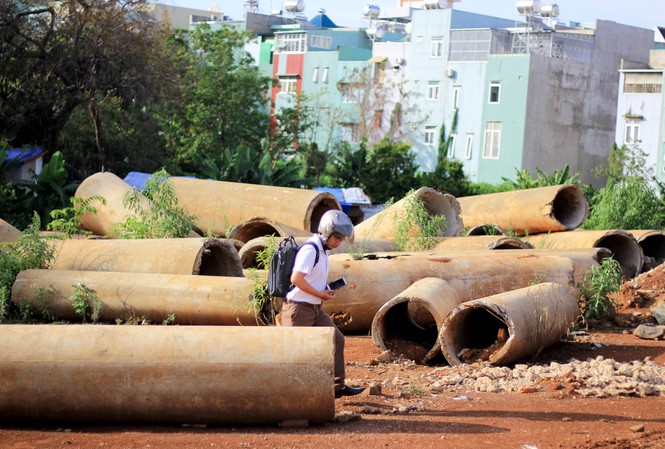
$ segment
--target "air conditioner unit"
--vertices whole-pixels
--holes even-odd
[[[395,64],[398,65],[403,65],[405,63],[405,59],[403,58],[399,57],[395,59]]]
[[[444,72],[444,76],[451,78],[453,78],[455,75],[455,70],[451,68],[445,68],[443,74]]]

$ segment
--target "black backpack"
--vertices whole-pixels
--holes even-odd
[[[271,258],[270,264],[268,272],[267,289],[269,296],[274,297],[284,297],[293,287],[290,280],[297,252],[300,248],[293,237],[289,236],[280,242],[277,250]],[[319,262],[319,249],[314,242],[308,241],[302,245],[310,244],[316,248],[316,253],[314,266]]]

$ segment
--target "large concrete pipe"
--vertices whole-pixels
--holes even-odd
[[[547,282],[462,303],[450,312],[444,321],[439,337],[441,349],[447,361],[452,365],[474,360],[486,360],[495,365],[506,365],[536,353],[562,339],[579,315],[577,291],[568,284],[562,284]]]
[[[601,247],[609,249],[612,253],[614,259],[621,265],[623,277],[632,278],[640,273],[644,260],[643,252],[635,237],[628,232],[620,230],[577,230],[572,232],[557,232],[526,236],[521,239],[530,243],[534,248],[551,249],[567,249]]]
[[[444,252],[450,250],[464,250],[479,249],[496,250],[519,249],[531,249],[532,245],[518,238],[505,236],[479,235],[462,237],[463,236],[442,238],[437,245],[428,251],[436,253]]]
[[[313,232],[317,230],[321,216],[328,210],[341,210],[341,206],[332,193],[314,190],[240,183],[175,177],[171,180],[180,205],[189,213],[197,216],[197,227],[205,233],[211,233],[225,237],[230,228],[250,218],[265,216],[269,210],[271,219],[286,226]]]
[[[382,351],[389,351],[395,355],[413,360],[419,363],[438,362],[441,355],[440,346],[438,335],[440,327],[448,313],[461,303],[461,297],[453,287],[447,282],[438,278],[424,278],[417,281],[405,290],[381,306],[372,321],[371,332],[373,343]]]
[[[229,233],[228,237],[241,241],[245,243],[253,239],[267,236],[288,237],[286,236],[303,237],[308,237],[312,235],[312,232],[306,230],[285,225],[265,217],[252,217],[234,226]]]
[[[365,254],[375,252],[382,252],[395,251],[397,247],[396,243],[392,240],[366,239],[358,239],[351,246],[345,240],[341,245],[331,252],[331,254],[337,254],[341,253],[348,254],[353,254],[361,257]],[[257,237],[246,242],[239,251],[240,259],[242,265],[244,269],[251,268],[258,268],[257,253],[263,250],[267,247],[269,237]],[[308,237],[295,237],[296,244],[301,245],[310,238]],[[276,237],[280,242],[282,237]]]
[[[123,203],[126,195],[134,188],[114,174],[109,172],[99,172],[88,177],[80,184],[75,193],[75,197],[85,200],[94,196],[100,196],[104,198],[105,204],[100,201],[91,201],[90,205],[95,207],[96,213],[87,212],[81,215],[81,220],[83,227],[97,235],[115,237],[114,224],[123,222],[128,218],[136,217],[136,213],[126,207]],[[147,199],[143,199],[140,206],[147,211],[150,206]]]
[[[356,239],[385,239],[394,240],[397,234],[397,228],[396,219],[401,220],[400,216],[406,213],[410,203],[415,198],[421,201],[429,214],[435,216],[444,216],[446,220],[446,227],[441,232],[440,236],[458,236],[464,227],[460,215],[460,206],[455,197],[449,194],[445,194],[431,188],[423,187],[398,201],[389,207],[356,225],[355,230]]]
[[[520,190],[457,198],[461,207],[461,213],[464,224],[468,227],[492,223],[501,228],[520,235],[535,234],[553,231],[565,231],[575,229],[585,221],[588,215],[589,205],[580,188],[576,185],[566,184],[524,190]]]
[[[16,242],[21,235],[21,231],[5,221],[0,218],[0,243],[12,243]]]
[[[626,232],[630,232],[637,240],[643,252],[644,258],[644,263],[641,271],[643,272],[648,271],[663,263],[665,260],[665,233],[657,230],[630,230]]]
[[[334,418],[335,411],[333,378],[334,342],[332,328],[286,327],[160,326],[2,325],[0,331],[0,419],[177,424],[220,424],[263,425],[295,420],[306,420],[312,423],[324,423]]]
[[[243,277],[243,273],[238,252],[232,241],[224,239],[202,238],[152,239],[110,240],[106,239],[86,240],[53,240],[55,260],[52,268],[58,270],[103,271],[122,272],[231,276]]]
[[[463,300],[471,300],[527,286],[535,282],[554,282],[574,286],[578,285],[590,268],[598,265],[595,253],[583,254],[578,252],[573,256],[532,253],[528,250],[482,251],[457,252],[444,255],[376,253],[357,261],[347,254],[330,255],[330,279],[345,277],[350,285],[339,290],[334,300],[324,302],[323,310],[333,317],[339,328],[346,333],[363,333],[369,331],[375,315],[383,304],[401,293],[418,280],[428,277],[434,277],[448,281]],[[578,259],[574,263],[572,257]]]
[[[253,285],[250,279],[243,277],[200,276],[165,274],[54,270],[26,270],[19,273],[12,289],[12,300],[16,305],[29,304],[35,314],[73,321],[81,321],[82,317],[77,314],[70,299],[79,284],[95,291],[100,304],[98,315],[101,322],[113,322],[117,319],[124,321],[143,319],[153,323],[161,323],[172,316],[174,324],[193,325],[257,325],[264,321],[262,316],[257,316],[253,309],[252,298]]]

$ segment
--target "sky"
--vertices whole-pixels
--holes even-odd
[[[655,26],[665,26],[665,0],[563,0],[553,1],[541,0],[541,4],[554,3],[558,5],[560,11],[559,20],[565,22],[571,21],[585,23],[589,23],[598,19],[609,20],[628,25],[651,29]],[[383,9],[397,6],[398,0],[377,0],[369,1],[347,0],[304,0],[306,8],[303,14],[310,19],[318,13],[319,8],[324,8],[328,16],[339,26],[355,27],[368,25],[368,20],[362,16],[363,6],[367,4],[376,5]],[[509,19],[520,20],[515,0],[462,0],[454,5],[455,9]],[[157,3],[208,10],[215,3],[219,10],[234,19],[242,20],[244,0],[158,0]],[[272,11],[283,9],[283,0],[259,0],[259,12],[268,14]]]

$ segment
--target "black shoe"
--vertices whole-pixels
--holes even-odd
[[[347,385],[343,385],[342,387],[335,390],[335,398],[339,398],[343,396],[352,396],[357,395],[363,392],[366,389],[363,387],[352,387]]]

